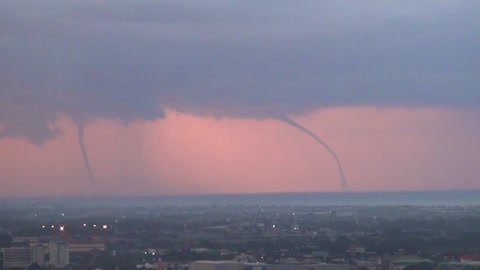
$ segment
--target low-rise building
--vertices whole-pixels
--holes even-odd
[[[260,263],[247,263],[232,261],[197,261],[190,263],[189,270],[267,270],[267,265]]]
[[[33,246],[21,247],[17,247],[5,248],[3,251],[4,268],[8,269],[21,268],[25,268],[34,263],[41,265],[41,266],[45,264],[45,247],[40,245],[31,245]]]

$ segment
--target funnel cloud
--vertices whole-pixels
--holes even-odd
[[[334,159],[337,165],[340,177],[340,182],[342,190],[342,191],[346,191],[347,189],[347,183],[343,169],[340,161],[336,154],[331,147],[327,144],[314,133],[300,124],[290,118],[286,116],[282,116],[284,117],[278,117],[277,119],[301,131],[312,138],[323,146],[331,155]]]
[[[88,173],[90,180],[92,186],[96,186],[96,181],[92,168],[91,168],[89,160],[84,141],[84,129],[83,125],[79,124],[78,127],[78,136],[79,144],[81,149],[82,155],[84,162],[85,167]]]
[[[147,121],[163,118],[163,111],[170,110],[204,116],[262,119],[282,115],[306,114],[320,109],[355,106],[396,107],[435,107],[480,110],[479,75],[480,38],[476,30],[480,22],[478,1],[412,1],[389,3],[368,0],[345,8],[341,1],[311,1],[293,4],[288,1],[272,5],[255,1],[228,1],[216,5],[190,0],[184,2],[142,1],[134,4],[125,0],[30,1],[0,1],[0,138],[27,138],[36,145],[41,145],[58,134],[52,128],[59,115],[67,116],[79,125],[78,119],[88,119],[89,123],[101,118],[129,122],[136,120]]]
[[[470,127],[480,116],[480,45],[480,37],[478,33],[480,1],[420,1],[410,0],[390,2],[371,0],[352,3],[346,9],[343,1],[278,1],[273,5],[267,1],[129,1],[125,0],[7,1],[0,1],[0,143],[7,139],[25,139],[36,149],[53,140],[60,140],[64,123],[71,121],[78,132],[83,161],[91,182],[95,186],[95,171],[91,169],[84,141],[84,128],[99,121],[105,121],[129,124],[135,122],[150,124],[165,117],[165,111],[204,117],[254,120],[275,119],[279,116],[306,116],[318,111],[331,109],[382,108],[404,111],[412,109],[436,110],[462,113],[455,131]],[[312,137],[330,152],[339,167],[342,189],[347,188],[340,162],[333,151],[313,133],[289,118],[282,121]],[[431,123],[425,121],[417,130],[430,130]],[[446,153],[445,167],[454,167]],[[337,123],[351,126],[350,118]],[[99,189],[107,177],[102,177],[96,185]],[[352,168],[350,180],[357,179]],[[393,133],[403,137],[407,131]]]

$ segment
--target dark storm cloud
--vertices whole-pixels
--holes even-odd
[[[80,124],[96,118],[118,119],[127,122],[137,119],[147,120],[163,117],[163,110],[169,108],[193,113],[241,117],[265,117],[304,112],[322,107],[360,105],[389,106],[449,106],[478,109],[480,102],[480,82],[477,78],[480,70],[480,19],[477,15],[480,5],[477,1],[276,1],[69,1],[11,1],[0,2],[0,136],[22,136],[40,144],[57,133],[51,125],[59,113],[64,113]]]

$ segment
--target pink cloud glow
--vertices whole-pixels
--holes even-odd
[[[323,148],[309,137],[281,122],[274,120],[264,120],[198,117],[169,111],[164,119],[144,123],[136,122],[127,126],[115,121],[99,120],[85,127],[85,142],[98,183],[95,189],[91,188],[83,163],[77,139],[76,128],[69,119],[62,118],[55,124],[64,134],[39,148],[21,139],[0,139],[0,162],[1,196],[62,195],[115,195],[227,193],[291,192],[302,191],[340,191],[339,176],[333,160]],[[471,112],[435,109],[383,108],[335,108],[315,112],[309,115],[295,118],[298,122],[315,132],[335,150],[343,164],[350,191],[450,189],[461,189],[480,188],[479,174],[480,146],[476,141],[480,131],[479,124],[468,124],[467,119],[477,119],[478,115]]]

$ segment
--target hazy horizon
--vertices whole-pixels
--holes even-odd
[[[49,207],[59,207],[63,208],[78,207],[158,207],[181,206],[240,206],[244,205],[257,206],[430,206],[434,207],[451,206],[480,206],[480,190],[471,190],[469,191],[418,191],[402,192],[398,191],[388,192],[325,192],[285,193],[258,193],[236,194],[206,194],[174,195],[130,196],[80,196],[64,197],[60,196],[54,197],[20,197],[2,198],[2,206],[13,206],[18,207],[22,206],[32,207],[32,203],[38,208]]]
[[[236,193],[232,192],[228,193],[189,193],[167,194],[161,194],[157,193],[149,194],[116,194],[108,195],[96,194],[64,195],[60,194],[37,196],[19,196],[17,195],[0,197],[0,199],[33,199],[37,198],[44,199],[81,198],[100,198],[98,199],[107,198],[163,198],[188,197],[231,196],[253,196],[286,195],[313,195],[311,194],[319,195],[326,194],[331,195],[340,194],[338,195],[359,194],[434,194],[455,193],[459,194],[464,193],[480,193],[480,188],[478,189],[429,189],[407,190],[378,190],[372,191],[368,190],[350,191],[344,191],[340,190],[334,191],[297,191],[275,192],[256,192],[244,193],[240,192]]]

